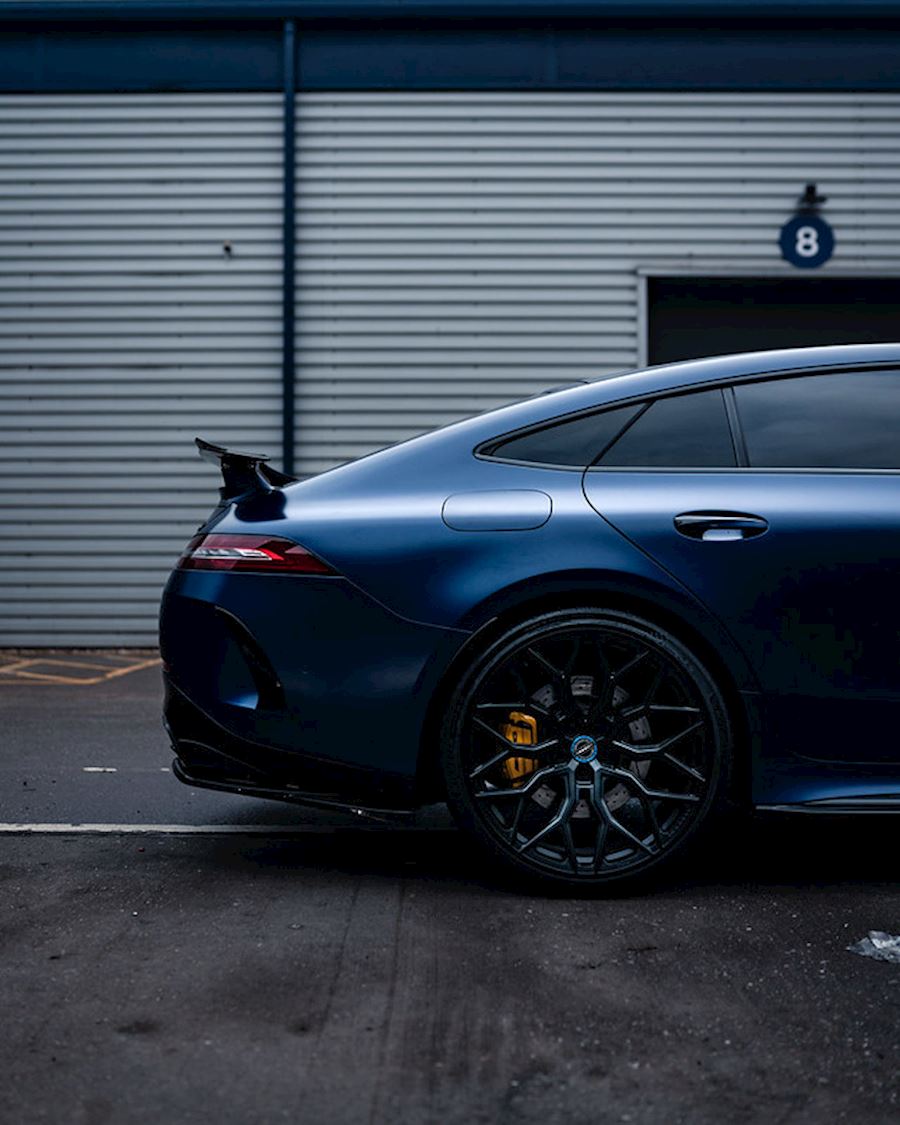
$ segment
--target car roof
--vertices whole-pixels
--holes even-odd
[[[865,365],[872,363],[900,362],[900,342],[888,343],[832,345],[828,346],[755,351],[673,362],[589,381],[592,383],[643,376],[648,383],[654,383],[660,389],[748,376],[758,374],[773,374],[828,367]]]
[[[900,365],[900,342],[889,343],[837,345],[823,347],[784,349],[732,354],[700,359],[685,360],[597,378],[574,386],[567,386],[471,419],[462,425],[489,437],[491,429],[496,435],[572,413],[628,399],[757,375],[778,375],[823,369],[893,363]]]
[[[376,477],[383,472],[393,481],[398,469],[414,465],[413,473],[418,473],[422,464],[427,465],[426,478],[448,471],[463,450],[470,453],[484,442],[581,412],[598,409],[621,401],[756,375],[763,376],[859,366],[900,363],[900,343],[847,345],[741,353],[654,366],[568,385],[462,420],[343,465],[303,485],[326,489],[357,476]]]

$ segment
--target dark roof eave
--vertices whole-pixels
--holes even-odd
[[[20,22],[67,21],[117,22],[160,19],[173,20],[251,20],[255,22],[291,18],[303,21],[408,19],[412,20],[547,19],[630,19],[707,20],[714,23],[730,20],[830,19],[859,21],[900,18],[900,0],[704,0],[1,0],[0,19]]]

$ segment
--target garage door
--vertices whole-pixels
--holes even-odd
[[[648,359],[653,363],[743,351],[850,343],[892,342],[900,339],[900,278],[812,278],[749,279],[651,278],[648,282]]]
[[[216,476],[198,460],[191,442],[196,433],[278,453],[280,426],[280,100],[275,96],[164,96],[3,97],[0,104],[0,457],[0,645],[128,645],[153,643],[160,587],[179,550],[215,499]]]

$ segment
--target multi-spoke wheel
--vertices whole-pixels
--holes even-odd
[[[443,743],[443,763],[449,802],[459,822],[504,862],[524,874],[576,885],[604,884],[641,875],[678,853],[709,815],[723,793],[730,750],[729,726],[721,694],[704,666],[672,635],[631,615],[585,609],[548,614],[516,628],[489,648],[461,684],[449,712]]]

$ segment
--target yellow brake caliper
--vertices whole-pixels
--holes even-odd
[[[509,719],[501,729],[503,736],[514,746],[533,746],[537,744],[537,721],[533,716],[513,710],[509,715]],[[528,757],[511,756],[502,763],[505,774],[514,787],[521,784],[536,768],[537,764],[534,758]]]

